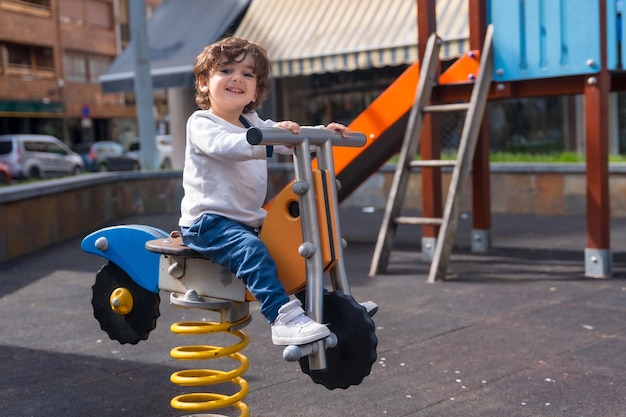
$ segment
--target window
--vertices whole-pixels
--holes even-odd
[[[129,0],[119,0],[118,13],[119,13],[118,20],[119,25],[121,30],[121,36],[122,50],[131,42],[130,35],[130,21]],[[156,4],[150,4],[146,3],[146,18],[148,19],[151,17],[157,6]]]
[[[30,152],[46,152],[47,148],[47,146],[46,142],[34,141],[27,141],[25,142],[24,143],[24,150]]]
[[[121,22],[120,25],[120,29],[122,45],[122,49],[124,49],[130,42],[130,24],[128,23]]]
[[[0,45],[7,64],[6,70],[9,75],[38,77],[43,78],[49,78],[54,76],[54,65],[53,52],[51,48],[8,42]]]
[[[84,20],[84,3],[80,0],[59,0],[59,7],[60,17],[65,21],[72,21],[76,23],[82,24]]]
[[[11,140],[6,140],[8,141],[1,141],[0,144],[0,155],[5,155],[10,154],[13,148],[13,144]]]
[[[99,83],[99,76],[103,74],[110,64],[112,62],[110,58],[98,56],[93,56],[77,53],[66,53],[64,58],[65,78],[70,81]]]
[[[32,52],[35,59],[35,68],[41,68],[54,69],[54,57],[52,48],[44,47],[31,47]]]
[[[99,26],[105,28],[113,28],[113,18],[112,14],[111,3],[99,1],[87,0],[86,16],[86,20],[89,25]]]
[[[51,0],[20,0],[6,1],[0,2],[0,8],[4,10],[40,17],[48,18],[51,17]]]
[[[56,143],[51,143],[46,143],[46,147],[45,151],[49,153],[52,153],[60,155],[66,155],[66,151],[59,145]]]
[[[50,7],[50,0],[21,0],[25,3],[29,3],[35,6],[42,7],[40,8],[45,8],[49,9]]]
[[[65,22],[72,22],[79,25],[85,25],[97,26],[110,29],[113,28],[113,3],[108,1],[86,0],[59,0],[60,18]]]
[[[28,47],[23,45],[11,44],[5,44],[7,49],[7,53],[8,61],[9,65],[25,67],[31,67],[31,56],[30,51]]]
[[[89,60],[89,81],[95,83],[99,83],[99,76],[103,74],[110,65],[111,63],[111,59],[106,57],[91,56],[88,60]]]
[[[54,67],[53,53],[51,48],[20,44],[5,43],[8,55],[8,63],[11,65],[15,65],[33,68],[34,69],[40,68],[45,69],[53,69]]]
[[[86,56],[79,54],[70,53],[66,53],[64,60],[65,78],[70,81],[83,82],[87,82],[87,60]]]

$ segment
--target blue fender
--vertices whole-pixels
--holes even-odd
[[[161,255],[148,251],[145,247],[146,241],[168,237],[169,234],[157,228],[143,225],[121,225],[104,228],[96,231],[85,237],[80,245],[84,252],[98,255],[114,263],[126,272],[139,286],[153,293],[158,293],[159,261]]]

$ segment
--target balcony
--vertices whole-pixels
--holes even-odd
[[[27,65],[11,64],[7,64],[0,67],[0,74],[8,76],[19,77],[25,80],[29,80],[44,79],[46,80],[55,79],[55,72],[54,68],[46,68],[42,67],[34,68]]]
[[[0,0],[0,10],[24,14],[45,18],[50,18],[52,14],[49,0],[45,1],[9,0]]]

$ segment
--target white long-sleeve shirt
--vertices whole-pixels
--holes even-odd
[[[198,110],[191,115],[186,125],[186,144],[183,177],[184,196],[181,203],[181,214],[179,225],[187,228],[204,213],[217,214],[253,227],[260,227],[266,215],[263,205],[267,191],[267,159],[265,146],[251,145],[246,140],[246,129],[232,124],[206,110]],[[254,112],[243,115],[252,126],[261,127],[272,127],[277,123],[269,119],[264,121]],[[289,154],[293,152],[285,146],[274,146],[274,152]]]

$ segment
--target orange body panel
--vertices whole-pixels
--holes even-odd
[[[287,186],[278,194],[268,212],[261,231],[260,236],[277,265],[278,275],[288,294],[292,294],[301,290],[306,286],[306,270],[305,259],[299,254],[298,250],[303,241],[303,236],[301,226],[301,217],[294,212],[294,205],[298,205],[298,197],[292,190],[291,186]],[[330,202],[333,197],[329,195],[330,185],[330,176],[323,170],[313,170],[313,189],[318,217],[318,226],[323,270],[327,271],[335,265],[339,258],[337,248],[341,241],[336,232],[336,215]],[[252,295],[248,293],[247,299],[253,301]]]
[[[277,266],[278,275],[288,294],[292,294],[304,288],[306,281],[305,259],[299,254],[298,249],[303,240],[300,216],[294,216],[290,214],[290,206],[298,203],[298,197],[292,190],[291,186],[287,186],[276,196],[271,207],[268,212],[261,229],[260,237],[267,247]]]

